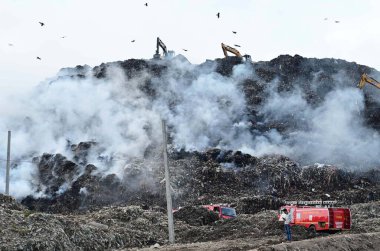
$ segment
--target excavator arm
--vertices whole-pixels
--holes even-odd
[[[363,89],[366,83],[368,83],[380,89],[380,82],[370,77],[366,74],[364,74],[366,73],[362,74],[360,81],[358,85],[359,88],[362,89]]]
[[[163,55],[166,56],[168,52],[167,53],[167,48],[166,46],[158,36],[157,38],[157,43],[156,54],[159,54],[159,47],[161,47],[163,51]]]
[[[153,56],[154,59],[162,59],[162,58],[159,52],[159,50],[160,46],[163,52],[163,58],[168,59],[173,58],[175,54],[175,52],[171,50],[168,50],[166,46],[163,42],[159,37],[157,37],[156,48],[156,52]]]
[[[245,62],[251,62],[252,60],[251,61],[251,56],[249,55],[241,55],[241,53],[236,49],[230,46],[226,45],[223,43],[221,43],[221,45],[224,55],[227,59],[228,55],[227,51],[228,52],[229,52],[235,55],[236,57],[243,58],[247,61]]]
[[[222,49],[225,56],[225,57],[229,57],[228,56],[227,52],[229,52],[233,54],[238,57],[242,58],[243,57],[238,50],[234,48],[229,46],[222,43],[221,42]]]

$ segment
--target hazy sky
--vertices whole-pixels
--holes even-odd
[[[236,44],[241,45],[239,49],[242,54],[251,54],[253,61],[269,60],[281,54],[298,54],[306,57],[329,58],[334,57],[356,62],[380,69],[380,48],[379,44],[380,30],[380,1],[372,0],[326,0],[322,1],[288,0],[242,0],[238,1],[216,0],[107,0],[0,0],[0,83],[1,93],[22,91],[36,85],[40,81],[56,74],[60,68],[86,64],[95,66],[101,63],[136,58],[151,58],[155,51],[156,36],[160,37],[170,50],[183,54],[193,63],[201,63],[208,59],[213,59],[224,56],[219,43],[223,42],[232,46]],[[215,16],[220,11],[220,20]],[[38,22],[45,22],[42,28]],[[36,60],[37,55],[43,60]],[[148,7],[144,5],[147,1]]]

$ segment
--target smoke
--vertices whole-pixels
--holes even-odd
[[[161,114],[165,114],[170,126],[174,128],[172,135],[174,148],[179,149],[202,151],[210,147],[214,147],[236,149],[241,147],[241,145],[252,140],[252,138],[248,131],[248,126],[247,119],[245,115],[246,109],[244,94],[238,87],[236,78],[226,78],[214,72],[210,73],[201,73],[190,82],[185,78],[181,82],[170,73],[166,78],[168,85],[160,94],[154,105],[159,110]],[[176,99],[174,105],[167,102],[174,97]],[[174,72],[184,70],[183,65],[182,68],[174,68]],[[184,69],[191,72],[191,65]]]
[[[11,194],[20,197],[33,193],[34,187],[30,180],[36,180],[32,177],[37,171],[35,165],[31,164],[31,157],[40,155],[45,152],[52,153],[60,153],[70,158],[73,154],[68,146],[68,142],[78,143],[85,141],[97,141],[103,148],[98,154],[105,156],[117,156],[126,161],[117,161],[112,168],[121,169],[130,158],[142,157],[146,148],[159,137],[160,127],[160,116],[151,109],[151,103],[145,95],[138,88],[144,76],[126,81],[123,70],[116,68],[109,68],[111,78],[104,80],[95,79],[88,73],[86,78],[74,79],[61,73],[54,79],[41,84],[38,88],[24,97],[12,101],[20,108],[9,116],[2,116],[0,120],[0,129],[6,134],[7,129],[12,131],[12,147],[11,151],[13,160]],[[100,171],[106,172],[109,167],[103,164],[97,163]],[[2,144],[0,148],[1,152],[6,153],[6,144]],[[5,180],[5,173],[2,168],[1,177],[1,182]],[[16,161],[23,158],[23,162]],[[4,188],[3,182],[0,189]],[[97,158],[93,158],[94,163]]]
[[[323,101],[316,105],[308,103],[305,97],[305,93],[298,87],[291,92],[280,93],[275,91],[276,88],[271,88],[269,97],[264,104],[260,111],[267,120],[289,123],[294,123],[296,130],[287,131],[282,136],[274,135],[268,135],[263,139],[259,137],[255,138],[257,146],[254,149],[253,153],[281,153],[292,157],[304,164],[311,164],[317,162],[339,165],[345,167],[354,168],[373,167],[379,165],[380,161],[377,156],[380,148],[379,133],[373,129],[367,127],[362,116],[365,108],[363,92],[357,88],[347,87],[352,81],[348,81],[345,76],[340,73],[334,76],[333,88],[323,97]],[[318,84],[314,82],[314,87]]]
[[[6,142],[6,130],[12,130],[12,149],[11,194],[18,198],[31,194],[35,196],[44,196],[41,192],[37,193],[39,179],[36,165],[30,159],[45,153],[60,153],[72,160],[73,153],[69,145],[87,141],[97,142],[96,148],[88,158],[88,162],[97,166],[99,174],[115,174],[122,178],[125,171],[135,159],[144,158],[153,149],[159,152],[162,138],[161,119],[166,119],[169,128],[171,148],[175,150],[202,151],[212,147],[237,150],[254,155],[277,153],[283,154],[305,163],[331,163],[362,167],[378,165],[379,133],[365,126],[362,116],[364,105],[363,93],[356,89],[347,87],[345,79],[339,75],[334,76],[335,87],[327,90],[320,86],[317,92],[323,92],[323,100],[317,104],[311,104],[306,98],[304,89],[297,87],[289,92],[278,92],[276,80],[266,86],[267,99],[257,108],[262,121],[254,121],[263,124],[274,122],[291,124],[286,132],[273,129],[264,132],[252,131],[247,109],[246,99],[241,83],[245,79],[257,78],[251,66],[242,64],[234,67],[231,77],[223,76],[215,72],[215,65],[196,67],[185,61],[175,60],[168,64],[168,71],[160,76],[153,76],[143,70],[137,75],[113,65],[108,65],[106,78],[96,79],[90,67],[80,69],[82,77],[72,77],[78,70],[64,69],[53,78],[42,83],[34,90],[22,96],[12,97],[13,112],[3,110],[0,120],[0,131],[5,133],[2,142]],[[4,191],[5,170],[0,170],[0,192]],[[154,92],[153,96],[144,91],[148,82]],[[58,190],[61,192],[70,187],[70,183],[66,183]],[[0,144],[0,153],[6,153],[6,144]],[[157,168],[159,164],[153,164],[148,168]]]

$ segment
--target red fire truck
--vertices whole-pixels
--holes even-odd
[[[301,225],[307,228],[312,232],[316,231],[333,230],[350,230],[351,226],[351,213],[349,208],[335,207],[331,207],[338,202],[336,201],[320,201],[287,201],[285,206],[281,206],[279,214],[279,220],[282,220],[281,213],[282,215],[282,210],[286,208],[288,212],[292,215],[291,225]]]
[[[203,207],[211,211],[212,211],[216,212],[219,216],[220,219],[227,219],[237,217],[235,209],[227,205],[221,204],[216,204],[214,205],[203,205]]]

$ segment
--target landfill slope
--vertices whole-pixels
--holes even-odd
[[[17,175],[23,170],[34,170],[29,174],[20,176],[28,190],[16,199],[2,195],[0,199],[0,212],[1,250],[135,250],[159,246],[166,250],[285,250],[313,249],[316,245],[328,250],[328,245],[344,250],[372,249],[378,245],[379,235],[380,166],[378,140],[380,129],[380,94],[369,86],[359,91],[355,84],[364,72],[378,78],[380,73],[374,69],[343,60],[306,58],[299,56],[282,55],[270,61],[246,63],[235,57],[207,61],[199,65],[193,65],[180,55],[171,61],[140,60],[136,59],[107,63],[95,67],[83,66],[63,69],[39,89],[41,95],[64,86],[69,90],[85,90],[100,98],[105,97],[103,105],[92,97],[84,97],[85,111],[89,113],[88,102],[97,108],[94,115],[80,114],[80,101],[68,99],[80,94],[74,91],[63,96],[75,105],[71,110],[54,103],[49,105],[33,105],[39,112],[23,120],[20,131],[39,132],[41,125],[58,124],[51,136],[61,144],[54,150],[44,141],[29,151],[12,162],[12,174]],[[285,243],[283,226],[277,219],[278,210],[288,200],[337,200],[337,205],[351,208],[353,228],[346,232],[313,234],[303,227],[293,226],[293,243]],[[162,150],[161,120],[156,116],[159,112],[167,119],[170,186],[175,209],[183,208],[174,213],[176,245],[168,245],[165,187]],[[238,218],[222,220],[204,209],[202,205],[228,203],[237,210]],[[67,135],[79,137],[77,141],[69,139]],[[53,95],[49,102],[59,97]]]

